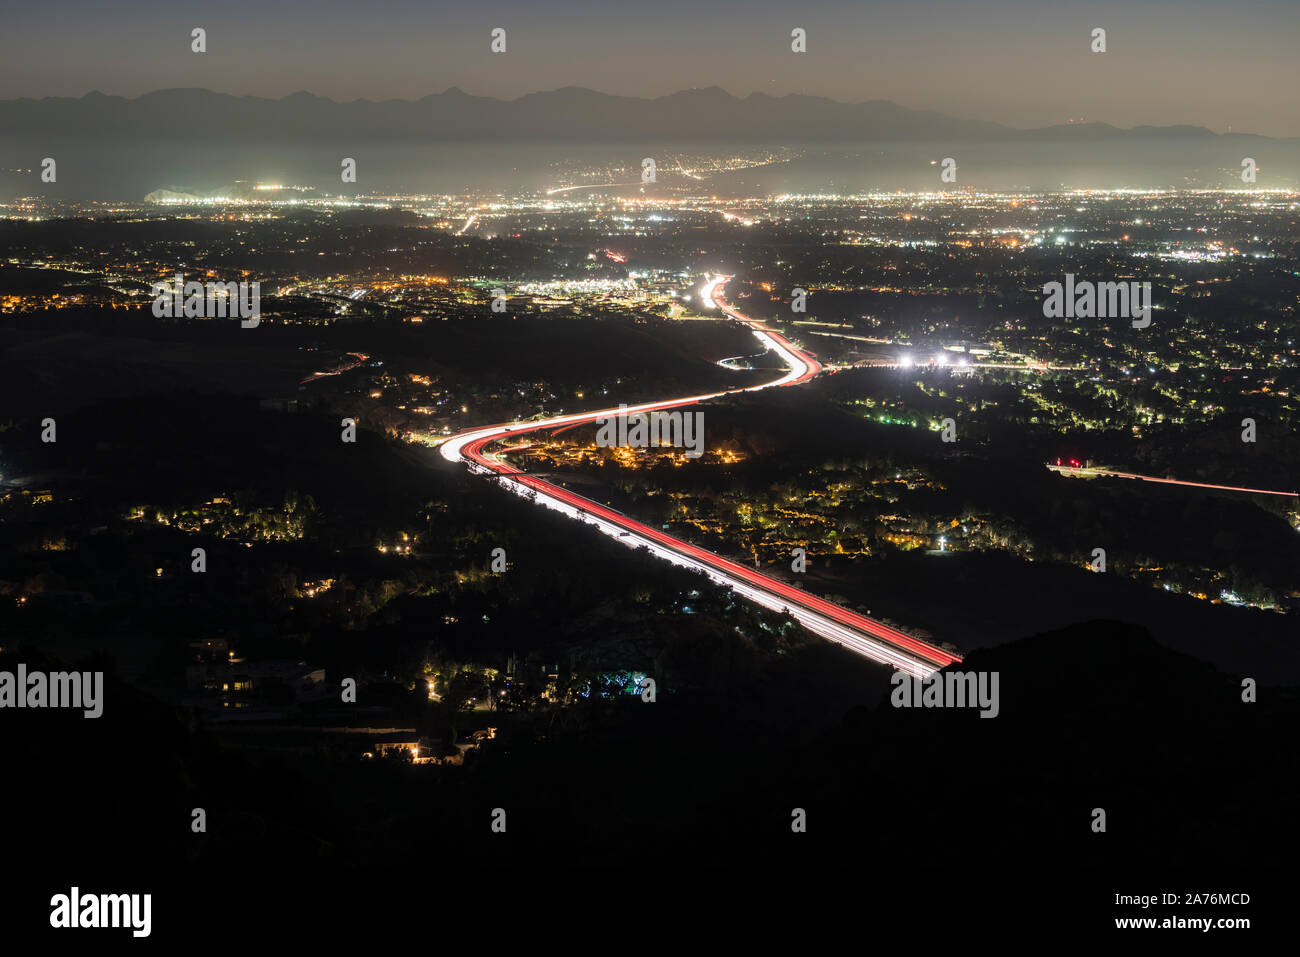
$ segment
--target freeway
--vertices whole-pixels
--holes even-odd
[[[659,558],[696,570],[759,605],[789,614],[808,630],[868,658],[921,678],[961,658],[888,626],[655,529],[569,490],[526,474],[486,448],[505,438],[539,430],[587,424],[608,416],[656,411],[698,403],[729,394],[804,383],[821,373],[821,364],[780,334],[738,312],[722,298],[722,288],[730,276],[711,277],[702,292],[702,301],[712,304],[730,318],[747,325],[766,350],[775,352],[787,368],[784,375],[759,385],[620,408],[558,416],[529,422],[505,423],[464,431],[440,443],[440,453],[449,461],[466,463],[474,472],[490,476],[508,490],[596,527],[599,531],[630,547],[644,547]]]

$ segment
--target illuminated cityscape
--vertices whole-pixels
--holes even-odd
[[[1295,774],[1287,738],[1300,700],[1300,146],[1293,96],[1275,90],[1295,12],[1257,3],[1263,38],[1207,4],[1206,18],[1238,43],[1213,64],[1255,90],[1227,124],[1228,100],[1199,86],[1200,37],[1162,0],[1124,10],[1104,2],[1111,44],[1051,11],[1042,22],[1082,51],[1039,51],[1041,30],[1008,10],[814,3],[808,32],[768,5],[701,53],[694,36],[565,0],[566,31],[508,3],[501,30],[446,10],[445,34],[471,36],[501,76],[448,49],[411,96],[415,6],[397,2],[376,21],[330,3],[310,19],[321,57],[371,74],[345,97],[281,38],[290,13],[259,14],[241,0],[205,29],[131,1],[100,30],[180,31],[185,59],[127,71],[75,43],[48,68],[19,48],[0,85],[0,364],[0,726],[15,775],[3,806],[37,899],[0,906],[22,934],[108,926],[106,895],[153,893],[154,935],[182,940],[201,927],[238,934],[264,918],[361,927],[428,913],[478,925],[539,907],[547,931],[593,914],[679,918],[706,906],[718,877],[761,875],[769,900],[821,928],[847,924],[822,892],[852,886],[870,922],[996,927],[998,944],[1044,924],[1046,942],[1161,925],[1216,933],[1261,926],[1293,861]],[[890,41],[849,74],[814,54],[822,36],[869,28]],[[962,35],[993,44],[1003,32],[1024,47],[1022,74],[992,60],[972,69]],[[964,68],[961,91],[927,77],[939,52]],[[652,36],[678,87],[638,66]],[[671,4],[673,15],[721,30],[721,13]],[[234,52],[223,30],[264,23]],[[223,86],[202,43],[231,57]],[[1164,66],[1127,53],[1134,30]],[[1103,53],[1125,81],[1089,72]]]

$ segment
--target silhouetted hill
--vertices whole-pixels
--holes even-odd
[[[1001,124],[960,119],[932,111],[910,109],[882,99],[849,104],[822,97],[794,94],[776,97],[759,92],[738,98],[715,86],[649,99],[611,95],[575,86],[505,100],[472,95],[454,87],[416,100],[354,101],[341,103],[302,91],[278,99],[224,94],[204,89],[163,89],[131,99],[94,92],[79,98],[57,97],[0,101],[0,126],[13,136],[54,136],[76,131],[80,136],[166,137],[173,142],[192,141],[297,143],[349,141],[427,143],[451,141],[575,141],[628,140],[792,142],[849,142],[923,140],[1008,141],[1092,141],[1215,138],[1219,135],[1201,126],[1115,128],[1103,122],[1019,130]]]
[[[1194,659],[1168,651],[1131,626],[1097,620],[972,654],[959,669],[1000,672],[1000,715],[984,720],[973,710],[892,708],[885,676],[861,686],[860,705],[810,749],[800,744],[808,728],[779,703],[801,695],[812,701],[826,688],[824,667],[788,671],[783,681],[749,687],[752,703],[715,695],[667,694],[651,709],[632,701],[594,726],[484,752],[481,760],[449,774],[301,758],[274,764],[226,749],[172,710],[117,683],[107,658],[109,707],[98,721],[55,715],[69,747],[43,748],[34,732],[49,716],[28,711],[10,715],[6,745],[38,812],[4,808],[18,827],[7,850],[25,865],[22,906],[36,908],[58,887],[143,885],[158,895],[160,935],[208,915],[217,889],[233,921],[245,923],[319,887],[350,897],[370,886],[365,876],[409,873],[422,863],[500,877],[537,874],[538,860],[568,889],[576,867],[621,869],[619,880],[680,881],[724,867],[799,878],[793,883],[822,891],[887,872],[911,916],[922,903],[943,902],[947,921],[1003,907],[1011,935],[1041,921],[1076,934],[1113,926],[1112,917],[1167,914],[1116,907],[1114,894],[1217,890],[1252,893],[1251,908],[1214,908],[1213,917],[1274,907],[1262,890],[1292,859],[1296,778],[1285,741],[1296,720],[1296,689],[1262,689],[1258,704],[1242,703],[1238,683]],[[209,809],[210,833],[194,836],[187,828],[191,806]],[[489,832],[488,808],[509,807],[509,834]],[[791,808],[807,811],[807,833],[791,833]],[[100,800],[91,782],[113,781],[112,800]],[[194,878],[170,886],[162,877],[182,867]],[[1108,814],[1104,834],[1091,829],[1094,807]]]

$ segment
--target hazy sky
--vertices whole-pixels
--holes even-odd
[[[716,84],[735,94],[807,92],[852,102],[878,98],[967,118],[1034,127],[1083,118],[1121,125],[1185,123],[1279,136],[1300,136],[1300,0],[1011,0],[897,0],[887,3],[866,0],[459,0],[31,0],[6,0],[0,15],[0,98],[81,95],[93,89],[129,97],[160,88],[199,86],[224,92],[279,97],[302,89],[336,99],[415,98],[456,85],[471,93],[507,97],[574,84],[618,94],[651,96]],[[190,30],[199,25],[208,32],[208,53],[190,53]],[[797,25],[808,31],[808,53],[790,52],[790,30]],[[508,52],[489,53],[489,31],[507,29]],[[1093,27],[1107,29],[1108,52],[1088,52]]]

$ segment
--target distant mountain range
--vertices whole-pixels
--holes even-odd
[[[1125,130],[1103,123],[1077,123],[1022,130],[995,123],[959,119],[936,112],[910,109],[882,99],[850,104],[821,97],[793,94],[779,97],[758,93],[739,98],[716,86],[650,99],[610,95],[575,86],[505,100],[471,95],[454,88],[413,101],[400,100],[339,102],[303,92],[277,99],[224,94],[202,89],[168,89],[130,99],[93,92],[79,98],[0,100],[0,129],[17,138],[67,136],[147,138],[167,141],[282,144],[351,142],[360,139],[383,143],[601,141],[741,142],[783,144],[890,141],[1101,142],[1116,140],[1158,140],[1269,139],[1248,134],[1219,134],[1199,126],[1141,126]]]

